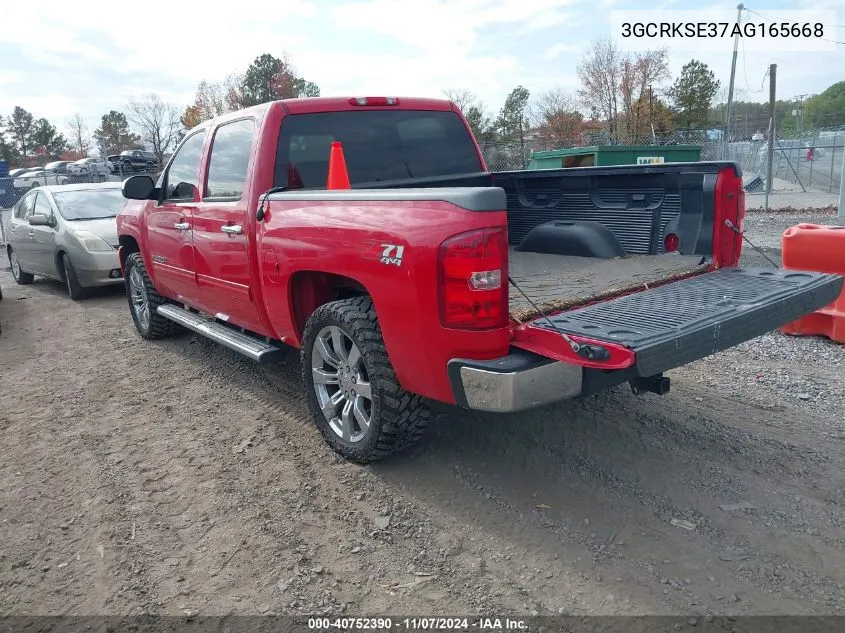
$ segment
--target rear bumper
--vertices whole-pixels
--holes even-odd
[[[464,359],[453,359],[448,364],[448,374],[457,405],[471,409],[502,413],[521,411],[576,397],[582,393],[583,367],[555,361],[524,350],[513,348],[511,353],[503,357],[486,361],[479,361]]]

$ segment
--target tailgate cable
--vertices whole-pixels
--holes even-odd
[[[748,239],[745,235],[744,231],[742,231],[729,219],[725,219],[725,225],[731,230],[738,235],[757,251],[759,253],[771,264],[776,268],[781,268],[777,264],[770,259],[761,248],[757,246]]]
[[[575,353],[591,360],[609,360],[610,354],[606,348],[598,346],[585,344],[581,345],[569,337],[566,333],[559,329],[556,325],[528,296],[517,284],[509,274],[508,280],[533,308],[547,321],[551,328],[564,339]]]

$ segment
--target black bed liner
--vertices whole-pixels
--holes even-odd
[[[711,272],[658,287],[561,313],[551,317],[557,329],[569,334],[582,335],[597,340],[621,344],[636,351],[638,376],[650,376],[683,365],[764,334],[831,303],[841,293],[843,278],[837,275],[783,270],[734,268]],[[541,318],[534,325],[551,329],[547,321]]]

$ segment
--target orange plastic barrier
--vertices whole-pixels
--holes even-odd
[[[801,224],[788,228],[784,233],[782,239],[782,263],[784,269],[813,271],[845,275],[845,226],[833,226],[809,224]],[[793,335],[816,335],[825,336],[839,343],[845,343],[845,288],[835,301],[824,308],[803,317],[780,328],[781,333]]]

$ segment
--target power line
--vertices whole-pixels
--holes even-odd
[[[759,17],[774,23],[779,22],[776,19],[769,17],[747,8],[745,8],[746,11]],[[834,43],[841,44],[845,44],[845,41],[840,41],[822,37],[818,37],[817,39]],[[845,26],[841,25],[832,25],[841,28],[845,28]]]
[[[773,22],[777,22],[778,20],[755,11],[746,8],[746,10],[765,19],[769,20]],[[845,28],[845,25],[841,25],[837,24],[831,26],[835,26],[839,28]]]
[[[756,94],[763,93],[764,91],[763,87],[767,76],[769,72],[768,67],[765,72],[761,82],[761,86],[759,90],[753,90],[750,86],[748,79],[747,70],[747,59],[746,52],[744,46],[744,41],[742,41],[743,69],[747,91],[751,93]]]

